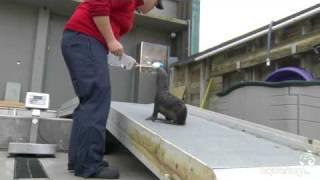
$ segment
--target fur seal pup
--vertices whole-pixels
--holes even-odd
[[[157,120],[161,120],[166,123],[181,125],[184,125],[186,122],[187,113],[187,109],[185,103],[181,100],[173,95],[169,93],[169,79],[168,74],[163,64],[160,64],[160,67],[157,67],[156,89],[156,92],[154,100],[154,105],[153,114],[149,117],[145,119],[154,121]],[[158,119],[158,113],[160,113],[165,116],[165,120],[162,119]]]

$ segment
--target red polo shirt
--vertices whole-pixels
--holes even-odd
[[[112,29],[115,37],[119,40],[120,37],[131,30],[133,26],[134,16],[134,12],[137,7],[143,4],[143,0],[86,0],[78,6],[73,14],[65,26],[65,30],[70,30],[83,33],[87,35],[91,36],[95,38],[99,41],[107,48],[108,48],[104,38],[96,26],[93,20],[93,17],[98,16],[109,16],[111,23]]]

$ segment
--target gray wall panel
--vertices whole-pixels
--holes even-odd
[[[159,31],[152,30],[139,27],[137,27],[131,32],[122,38],[121,41],[125,48],[125,52],[130,55],[134,57],[139,61],[139,57],[138,48],[141,42],[148,42],[167,46],[171,46],[171,40],[169,34]],[[136,102],[143,103],[152,103],[154,98],[155,90],[155,75],[148,72],[144,72],[140,75],[136,74],[135,85],[136,87],[132,86],[127,92],[123,92],[123,88],[117,93],[122,92],[125,94],[131,93],[135,87],[139,92],[135,92],[136,98]],[[123,101],[123,98],[119,99],[120,94],[113,95],[113,100],[119,100]],[[113,94],[115,93],[115,86],[119,86],[112,84]],[[120,82],[115,79],[113,82]],[[131,84],[127,80],[126,84]],[[128,100],[131,101],[131,98]]]
[[[319,131],[320,127],[320,123],[304,121],[300,121],[300,133],[306,136],[314,139],[318,139],[318,140],[320,139],[320,135]]]
[[[45,70],[44,85],[44,92],[49,93],[51,97],[50,98],[51,102],[50,103],[50,108],[53,109],[60,107],[60,105],[68,100],[72,99],[75,95],[72,85],[71,80],[64,61],[62,55],[60,46],[62,37],[63,29],[67,19],[66,17],[57,15],[52,13],[49,25],[48,42],[48,46],[46,64]]]
[[[302,105],[299,110],[300,110],[300,118],[301,120],[312,121],[320,123],[320,118],[319,120],[320,114],[320,109],[319,107],[315,107]],[[320,128],[319,131],[320,133]]]
[[[2,2],[0,8],[0,56],[1,60],[0,73],[0,99],[2,100],[4,97],[5,87],[5,83],[8,81],[16,82],[21,84],[21,101],[24,101],[25,93],[29,90],[31,74],[32,70],[33,54],[35,39],[38,11],[38,9],[28,6],[23,6],[12,3]],[[21,61],[21,65],[17,65],[17,61]]]
[[[320,86],[311,86],[307,88],[303,87],[293,87],[289,88],[290,94],[295,95],[297,94],[302,95],[308,96],[313,95],[311,96],[320,98],[319,87]]]
[[[297,120],[279,120],[275,121],[272,121],[268,124],[270,124],[270,127],[276,128],[281,130],[286,131],[297,134],[298,132],[298,124]]]
[[[121,38],[121,42],[123,43],[125,50],[126,53],[132,55],[130,56],[136,57],[138,54],[138,47],[139,45],[142,41],[147,42],[164,45],[168,46],[172,45],[171,44],[170,34],[164,32],[147,29],[139,27],[134,28],[129,34],[126,35]]]
[[[242,116],[243,119],[247,119],[248,115],[250,115],[255,121],[257,123],[265,125],[270,125],[267,114],[268,114],[270,109],[268,108],[267,104],[270,104],[270,99],[266,93],[256,93],[259,92],[264,92],[265,90],[258,87],[254,87],[252,88],[247,88],[243,89],[243,93],[241,97],[243,99],[239,102],[239,106],[243,107]]]
[[[277,96],[273,96],[269,99],[271,100],[271,104],[269,104],[273,106],[286,105],[296,105],[298,102],[298,98],[295,96],[288,96],[288,94],[286,95]]]
[[[46,71],[44,85],[44,91],[51,94],[51,109],[56,109],[63,103],[75,96],[71,83],[71,81],[68,72],[64,63],[60,48],[61,35],[65,22],[68,18],[52,14],[54,15],[51,15],[48,44],[49,49],[47,53],[47,58]],[[170,45],[170,37],[165,33],[159,32],[155,32],[151,30],[138,28],[121,39],[121,41],[125,48],[125,52],[130,55],[137,58],[138,45],[143,41],[157,43],[164,45]],[[133,81],[133,72],[121,70],[118,68],[110,67],[112,90],[112,100],[117,101],[124,101],[128,102],[132,101]],[[142,102],[149,102],[153,101],[154,91],[145,91],[147,86],[154,81],[153,75],[146,73],[148,74],[144,74],[143,83],[140,85],[141,93],[144,97]]]
[[[156,74],[152,74],[147,72],[143,72],[140,74],[138,86],[139,86],[139,92],[137,98],[137,102],[140,103],[144,103],[146,104],[155,102],[154,101],[154,100],[156,89]]]
[[[112,99],[116,101],[126,102],[130,102],[132,98],[133,84],[133,78],[134,72],[132,71],[128,71],[120,69],[122,68],[116,67],[110,67],[111,84],[112,92]]]
[[[270,112],[268,119],[269,117],[272,120],[288,120],[297,119],[297,115],[298,111],[297,104],[293,105],[286,105],[272,106],[271,105],[269,113]]]
[[[29,90],[31,82],[32,67],[38,15],[38,9],[34,6],[30,6],[23,4],[7,3],[3,3],[0,8],[0,21],[2,25],[0,27],[0,53],[2,58],[0,76],[0,99],[3,99],[5,90],[5,83],[9,81],[21,83],[22,87],[21,92],[21,99],[24,99],[25,92]],[[64,16],[51,13],[50,17],[47,48],[45,65],[45,69],[43,85],[43,92],[51,94],[51,100],[50,109],[57,109],[63,103],[75,96],[71,81],[61,53],[60,46],[63,28],[68,18]],[[138,47],[141,41],[155,43],[170,46],[171,42],[170,35],[165,32],[157,31],[140,27],[136,27],[133,31],[121,39],[124,46],[126,53],[138,59],[137,54]],[[116,101],[132,101],[133,96],[132,72],[117,71],[115,68],[110,68],[112,81],[112,99]],[[176,1],[169,1],[164,3],[168,8],[163,13],[171,15],[176,14]],[[138,85],[141,89],[146,89],[149,83],[154,81],[153,75],[147,74],[142,78],[144,82]],[[149,102],[153,99],[154,91],[142,91],[144,102]],[[19,60],[23,61],[19,67],[16,62]]]
[[[300,96],[299,99],[300,104],[303,105],[313,106],[319,108],[320,108],[320,97],[312,96],[313,97],[305,96]],[[320,94],[318,91],[319,95],[320,95]]]
[[[320,123],[319,119],[320,113],[320,100],[319,96],[320,88],[319,86],[293,87],[273,88],[252,86],[247,86],[235,90],[223,97],[218,98],[215,102],[215,111],[256,123],[295,133],[311,138],[320,137],[320,130],[314,127],[318,127]]]

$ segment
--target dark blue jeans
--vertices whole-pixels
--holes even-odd
[[[62,52],[71,77],[72,83],[76,94],[79,98],[80,102],[73,114],[73,121],[70,140],[69,153],[69,167],[74,167],[76,176],[89,177],[99,172],[103,167],[103,163],[102,163],[105,145],[105,132],[107,119],[110,107],[111,97],[111,93],[109,73],[109,69],[107,61],[107,55],[108,53],[104,46],[94,38],[78,32],[65,31],[63,35],[62,44]]]

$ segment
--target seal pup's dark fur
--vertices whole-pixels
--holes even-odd
[[[165,116],[165,120],[161,120],[167,123],[180,125],[184,125],[186,122],[187,113],[187,109],[185,103],[181,100],[173,95],[169,93],[169,81],[168,74],[164,68],[162,67],[161,67],[157,69],[156,88],[156,92],[154,102],[154,107],[153,114],[145,120],[150,120],[154,121],[156,120],[160,120],[162,119],[158,119],[158,113],[160,113]]]

